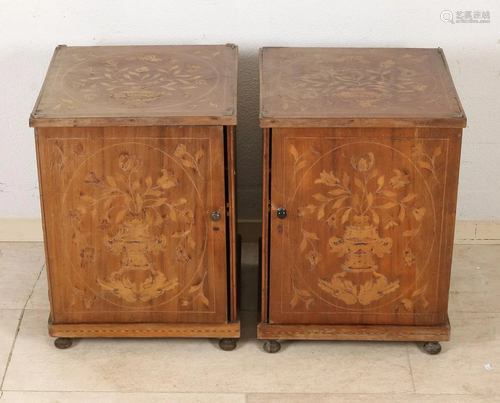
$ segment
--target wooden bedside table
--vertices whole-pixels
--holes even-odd
[[[270,353],[280,349],[277,339],[325,340],[407,340],[428,342],[423,346],[428,353],[437,354],[441,348],[438,342],[450,339],[450,327],[447,313],[462,132],[466,119],[441,49],[283,48],[264,48],[261,52],[261,125],[264,135],[264,172],[261,323],[258,328],[258,338],[268,340],[263,348]]]
[[[35,129],[51,308],[49,332],[60,348],[70,347],[72,338],[99,337],[202,337],[221,338],[220,347],[226,350],[234,349],[240,332],[236,303],[237,252],[236,247],[234,134],[236,118],[237,46],[210,46],[57,47],[29,124]]]

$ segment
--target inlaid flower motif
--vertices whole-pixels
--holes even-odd
[[[200,60],[200,65],[189,65],[184,63],[189,59],[182,60],[173,57],[168,60],[163,60],[155,55],[139,54],[126,57],[117,56],[113,59],[91,60],[93,56],[87,58],[75,60],[81,66],[79,71],[83,76],[73,82],[68,82],[72,87],[75,101],[85,104],[92,104],[99,100],[109,99],[116,104],[124,105],[127,109],[131,107],[143,107],[153,103],[159,103],[160,99],[172,106],[189,99],[193,100],[186,106],[191,109],[196,109],[200,103],[206,103],[215,108],[219,107],[216,101],[220,98],[216,93],[209,97],[205,96],[215,87],[216,81],[206,72],[211,70],[211,62]],[[76,108],[81,105],[59,102],[53,108]],[[221,52],[217,52],[211,56],[201,55],[206,59],[212,59]]]
[[[178,144],[174,152],[174,155],[178,157],[181,157],[185,155],[186,151],[186,146],[183,144]]]
[[[77,155],[81,155],[85,154],[85,149],[82,143],[77,143],[74,147],[74,153]]]
[[[162,215],[158,214],[155,220],[154,225],[160,229],[162,229],[170,222],[168,217],[166,215]]]
[[[322,257],[321,254],[314,250],[308,252],[305,257],[309,262],[312,270],[313,269],[317,266],[317,265],[319,261],[320,261]]]
[[[82,268],[85,268],[91,266],[94,262],[95,249],[89,247],[85,247],[80,251],[81,263]]]
[[[336,228],[337,226],[337,214],[331,214],[325,221],[325,225],[327,229],[332,230]]]
[[[340,180],[333,174],[333,170],[328,173],[324,171],[320,173],[320,179],[315,180],[315,184],[317,184],[322,183],[327,185],[328,186],[334,186],[340,183]]]
[[[303,206],[298,208],[299,214],[298,212],[299,217],[307,217],[309,216],[315,211],[316,207],[315,205],[309,204],[310,205]]]
[[[384,229],[389,229],[398,225],[400,225],[391,217],[390,217],[387,223],[384,227]]]
[[[112,59],[110,60],[108,60],[104,62],[105,66],[110,67],[117,67],[118,63],[118,62]]]
[[[385,61],[380,63],[381,68],[382,67],[386,67],[386,68],[394,66],[396,63],[392,60],[387,60]]]
[[[179,263],[181,264],[185,264],[190,262],[192,260],[183,246],[179,245],[176,249],[177,256],[175,260]]]
[[[111,229],[113,227],[108,219],[102,219],[98,227],[101,231],[105,232]]]
[[[422,144],[419,143],[412,147],[412,151],[411,156],[413,157],[417,157],[423,155],[423,148]]]
[[[160,188],[164,189],[168,189],[179,185],[179,182],[176,176],[170,171],[163,169],[162,168],[161,173],[162,171],[162,176],[157,180],[157,184]]]
[[[93,183],[97,184],[100,183],[100,180],[96,175],[94,171],[90,171],[87,175],[84,180],[85,183]]]
[[[185,222],[191,224],[195,224],[194,215],[194,214],[192,210],[184,210],[180,212],[179,213],[179,221],[181,222]]]
[[[128,173],[137,172],[142,164],[142,160],[139,156],[133,155],[135,156],[130,156],[126,154],[122,154],[119,158],[119,165],[120,167],[123,171]]]
[[[84,181],[92,191],[88,193],[79,192],[79,199],[87,204],[71,211],[70,220],[74,230],[72,241],[80,256],[80,264],[83,269],[95,264],[96,253],[101,251],[90,238],[99,235],[88,230],[89,223],[104,233],[101,237],[106,251],[120,257],[120,266],[107,276],[97,278],[97,284],[102,290],[128,302],[140,301],[145,302],[158,298],[165,293],[174,289],[179,285],[178,278],[167,278],[165,274],[156,269],[153,257],[162,253],[167,253],[168,241],[165,229],[159,232],[171,222],[176,222],[174,231],[170,234],[175,252],[169,258],[181,264],[185,265],[192,261],[190,253],[196,248],[196,242],[191,233],[195,223],[195,213],[188,207],[189,199],[182,197],[173,197],[167,189],[180,185],[175,173],[162,168],[155,178],[141,174],[142,160],[140,155],[124,153],[117,155],[119,168],[127,175],[98,175],[93,171],[89,171]],[[139,280],[130,276],[127,272],[140,270],[148,276]]]
[[[426,212],[426,208],[424,207],[420,207],[422,208],[412,208],[411,212],[417,221],[422,221],[423,217],[424,217]]]
[[[85,87],[85,83],[77,82],[73,82],[71,85],[72,88],[76,89],[80,89],[84,87]]]
[[[94,76],[98,74],[93,67],[87,67],[83,69],[83,72],[88,75]]]
[[[85,210],[81,208],[76,208],[78,209],[72,209],[69,214],[71,219],[73,219],[77,221],[81,221],[85,212]]]
[[[416,261],[416,257],[414,256],[410,247],[407,247],[404,251],[404,262],[405,266],[410,266]]]
[[[127,60],[139,60],[151,62],[155,62],[156,63],[161,61],[163,60],[159,58],[155,55],[143,54],[144,55],[139,55],[131,56],[124,58]]]
[[[389,184],[392,188],[397,189],[401,188],[410,184],[409,175],[408,173],[397,169],[394,170],[394,171],[396,175],[389,180]]]
[[[332,249],[336,249],[345,241],[342,239],[334,236],[329,239],[329,244]]]
[[[96,100],[98,98],[97,94],[93,93],[87,93],[89,94],[85,94],[84,97],[85,100],[90,102]]]
[[[353,155],[351,159],[351,166],[358,171],[363,172],[367,171],[371,169],[374,163],[375,159],[374,155],[371,151],[369,153]]]
[[[321,153],[320,149],[316,146],[314,145],[310,145],[309,148],[309,150],[312,154],[317,155],[321,154]]]
[[[192,73],[196,72],[203,69],[202,68],[202,67],[198,65],[186,65],[185,67],[187,72]]]
[[[422,228],[426,208],[414,204],[419,195],[406,188],[411,185],[409,173],[401,169],[393,169],[394,177],[381,173],[375,167],[375,156],[372,151],[353,155],[350,159],[351,165],[356,171],[353,175],[325,170],[319,174],[315,182],[329,185],[331,189],[324,189],[319,193],[311,192],[311,196],[316,202],[300,207],[301,229],[303,236],[299,249],[307,264],[313,270],[321,259],[316,242],[326,242],[308,227],[310,222],[316,219],[324,223],[327,229],[333,229],[337,231],[328,240],[329,252],[334,253],[344,260],[340,267],[341,271],[337,272],[329,279],[318,278],[318,287],[348,305],[356,304],[367,305],[396,291],[400,286],[400,279],[391,279],[378,271],[377,260],[392,252],[393,239],[387,236],[383,238],[384,230],[401,237],[402,247],[396,251],[400,256],[401,264],[412,267],[417,259],[410,247],[417,246],[416,242],[410,245]],[[347,272],[371,272],[373,278],[354,281],[347,276]],[[423,148],[415,145],[413,152],[419,154]],[[292,147],[291,154],[297,154]],[[439,155],[439,150],[434,153]]]
[[[409,69],[399,68],[399,74],[401,78],[406,79],[415,77],[417,74],[418,73],[414,70]]]

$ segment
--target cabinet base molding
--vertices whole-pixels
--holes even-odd
[[[211,324],[207,323],[199,324],[193,324],[189,323],[181,324],[177,323],[173,324],[157,324],[153,323],[149,324],[138,323],[114,324],[52,324],[49,319],[48,330],[51,337],[76,338],[175,338],[179,337],[186,338],[240,338],[240,322],[235,322],[216,324]]]
[[[384,325],[309,325],[287,324],[274,324],[262,323],[258,325],[258,331],[257,338],[263,340],[360,340],[383,341],[446,341],[450,340],[451,327],[448,319],[446,326],[400,326],[394,325],[390,326]]]

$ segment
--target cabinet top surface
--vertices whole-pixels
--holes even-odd
[[[238,50],[235,45],[222,45],[164,46],[115,46],[79,47],[57,46],[46,78],[30,119],[31,126],[94,126],[129,125],[235,125],[236,120],[237,63]]]
[[[297,126],[426,126],[465,127],[466,119],[441,49],[391,48],[262,48],[260,61],[261,87],[260,119],[262,127]]]

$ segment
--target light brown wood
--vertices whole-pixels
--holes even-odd
[[[180,107],[173,115],[166,105],[152,113],[146,106],[155,100],[135,104],[137,117],[123,117],[92,105],[85,106],[87,115],[80,118],[75,108],[57,106],[51,116],[44,116],[35,132],[51,309],[51,330],[68,332],[66,337],[106,334],[119,334],[115,337],[175,337],[221,337],[234,338],[239,325],[237,309],[237,256],[236,243],[234,127],[222,126],[220,116],[190,117],[190,108],[184,116]],[[224,98],[229,102],[236,97],[233,78],[237,49],[230,46],[214,47],[166,47],[64,48],[51,66],[38,105],[49,104],[58,90],[78,78],[69,59],[82,58],[85,65],[89,53],[97,58],[112,54],[115,62],[104,63],[106,69],[119,67],[118,60],[128,63],[159,63],[169,57],[183,57],[194,52],[200,57],[211,51],[211,62],[218,65],[220,75],[230,80],[219,84],[228,91]],[[177,124],[181,118],[187,125],[163,125],[171,117]],[[88,67],[81,67],[93,77],[96,70]],[[69,80],[54,80],[67,74],[74,76]],[[183,59],[186,68],[195,69]],[[213,124],[199,125],[207,120]]]
[[[115,126],[178,126],[189,125],[193,123],[192,117],[188,116],[163,116],[165,117],[143,118],[139,117],[95,118],[74,118],[46,119],[30,118],[30,127],[92,127]],[[196,117],[196,124],[202,126],[236,125],[236,116],[220,117],[214,116]]]
[[[314,122],[307,118],[288,119],[262,118],[259,125],[263,128],[292,127],[404,127],[425,127],[448,128],[462,128],[466,127],[466,118],[460,117],[450,119],[434,118],[419,118],[378,119],[370,118],[322,118],[314,119]]]
[[[268,322],[268,310],[266,307],[268,306],[269,280],[269,225],[270,203],[270,191],[269,187],[270,181],[270,149],[271,143],[270,130],[264,128],[263,133],[263,202],[262,209],[263,213],[262,226],[262,235],[260,248],[261,252],[260,260],[261,264],[261,270],[260,277],[261,281],[260,300],[261,322]]]
[[[271,200],[273,208],[284,207],[288,211],[287,219],[279,219],[275,213],[271,214],[270,235],[270,323],[336,323],[340,320],[345,324],[375,324],[434,325],[443,323],[447,310],[447,293],[437,296],[440,282],[448,278],[451,261],[449,229],[453,229],[456,198],[454,185],[458,177],[458,161],[461,132],[456,129],[379,129],[280,129],[273,129],[272,187]]]
[[[219,324],[160,324],[156,323],[146,324],[133,324],[127,323],[119,324],[64,324],[58,325],[49,323],[49,334],[53,337],[78,338],[181,338],[240,338],[240,322]]]
[[[261,127],[366,126],[393,126],[465,127],[465,117],[441,49],[361,48],[263,48],[261,63]]]
[[[382,325],[376,326],[350,325],[294,325],[258,324],[258,338],[272,340],[280,339],[285,340],[358,340],[381,341],[449,341],[451,332],[449,322],[445,325],[441,326],[386,326]]]
[[[51,268],[52,296],[54,307],[53,323],[122,322],[226,322],[226,233],[225,218],[215,223],[210,220],[211,211],[219,211],[224,218],[225,206],[223,140],[222,127],[191,127],[182,128],[61,128],[39,129],[37,133],[41,160],[50,162],[41,168],[48,264]]]
[[[31,116],[30,125],[37,127],[99,126],[118,125],[122,126],[175,125],[193,124],[202,125],[232,125],[236,123],[237,46],[231,44],[208,46],[199,45],[187,46],[135,46],[69,47],[62,45],[57,48],[49,69],[42,91]]]
[[[436,341],[449,339],[448,304],[462,131],[466,121],[441,51],[415,49],[305,49],[264,50],[262,65],[263,97],[264,109],[279,87],[285,82],[294,89],[296,103],[261,123],[264,128],[264,153],[272,149],[270,157],[264,160],[264,205],[270,203],[270,223],[263,231],[262,256],[261,324],[257,337],[271,339],[334,339],[413,340]],[[358,64],[385,63],[384,69],[396,66],[406,53],[416,72],[432,70],[439,79],[435,84],[446,101],[438,106],[424,103],[417,94],[406,105],[403,113],[399,107],[390,108],[396,94],[364,106],[365,98],[353,97],[348,110],[341,106],[344,83],[337,76],[341,70],[342,77],[361,77]],[[280,79],[292,71],[282,66],[287,63],[295,66],[293,72],[303,77],[322,76],[325,82],[311,89]],[[333,63],[343,65],[327,79],[322,72]],[[286,218],[277,216],[279,208],[286,209]],[[329,108],[311,108],[321,101]],[[269,212],[264,208],[263,223],[268,219]],[[461,123],[452,128],[452,119],[459,119]],[[429,124],[428,116],[433,116],[434,124]],[[284,61],[277,57],[291,56]],[[299,62],[292,63],[296,54]]]
[[[237,286],[238,271],[237,230],[236,199],[236,174],[235,170],[236,166],[235,149],[235,132],[234,127],[229,126],[226,133],[227,155],[227,165],[228,199],[227,206],[228,214],[229,240],[229,252],[230,256],[229,260],[230,296],[230,321],[238,321],[238,311]]]

